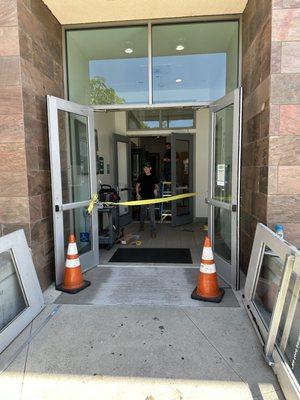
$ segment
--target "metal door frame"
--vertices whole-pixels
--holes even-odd
[[[177,173],[176,175],[177,170],[176,159],[176,140],[181,140],[188,141],[189,167],[189,186],[190,192],[193,192],[193,158],[194,154],[193,150],[194,146],[194,135],[189,133],[181,133],[173,132],[170,134],[171,148],[171,173],[172,191],[172,195],[177,195],[176,187]],[[179,226],[185,224],[192,223],[194,219],[194,201],[193,197],[188,199],[189,203],[189,214],[181,216],[176,216],[177,206],[176,200],[171,203],[172,215],[172,226]]]
[[[115,165],[114,178],[114,185],[118,190],[118,166],[119,168],[118,161],[118,156],[117,143],[120,142],[126,143],[127,155],[127,166],[128,200],[131,200],[132,183],[131,180],[131,140],[129,136],[122,135],[114,133],[113,135],[114,151],[114,161]],[[120,227],[130,224],[132,221],[132,208],[128,206],[128,211],[125,215],[120,215],[119,219],[120,223]]]
[[[274,372],[277,376],[285,396],[290,400],[298,400],[300,396],[300,385],[287,362],[282,351],[281,346],[285,347],[291,328],[296,307],[299,301],[300,285],[300,251],[295,247],[280,238],[271,230],[261,223],[258,223],[253,244],[247,277],[243,296],[243,300],[246,310],[253,325],[263,346],[265,359],[269,366],[273,368]],[[280,258],[284,264],[277,299],[274,306],[269,327],[266,326],[260,313],[255,304],[254,299],[264,253],[266,247],[268,247],[272,253]],[[295,284],[293,290],[296,299],[290,301],[281,341],[279,346],[276,342],[278,332],[292,273],[295,275]]]
[[[63,211],[65,211],[87,206],[90,200],[63,204],[62,195],[61,168],[59,135],[58,110],[64,111],[86,117],[88,124],[89,164],[90,172],[90,181],[91,195],[97,193],[96,168],[94,121],[94,112],[93,108],[68,101],[63,99],[48,95],[47,98],[50,158],[51,174],[52,199],[54,234],[55,266],[55,275],[56,285],[62,284],[63,278],[65,260],[64,241],[63,216]],[[94,208],[92,215],[92,236],[91,240],[92,250],[80,256],[81,267],[84,271],[99,263],[98,226],[98,221],[97,208]]]
[[[209,208],[208,217],[209,233],[213,243],[214,233],[214,207],[222,208],[231,211],[231,262],[229,263],[215,253],[214,254],[217,270],[221,277],[235,289],[239,290],[239,219],[240,209],[239,205],[240,193],[240,174],[241,152],[240,146],[241,140],[241,129],[242,117],[241,113],[242,93],[242,88],[238,88],[211,104],[210,109],[210,126],[209,165],[210,167],[208,189],[209,189],[207,201]],[[232,104],[234,105],[233,118],[232,158],[232,192],[231,203],[227,203],[219,201],[213,199],[215,172],[215,155],[216,113]]]

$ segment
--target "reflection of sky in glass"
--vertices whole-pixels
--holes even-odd
[[[101,60],[93,60],[89,62],[89,76],[92,78],[97,76],[104,77],[107,86],[114,89],[118,96],[124,99],[126,103],[148,103],[148,62],[147,58],[134,58],[130,59]]]
[[[153,57],[153,79],[154,101],[159,102],[199,101],[205,101],[214,100],[221,97],[225,94],[226,86],[226,53],[218,53],[214,54],[205,54]],[[181,79],[181,83],[176,83],[176,79]]]
[[[226,87],[226,53],[183,55],[155,57],[153,59],[153,91],[154,102],[208,101],[215,100],[225,95]],[[113,88],[116,92],[118,96],[124,99],[126,103],[148,103],[148,69],[147,58],[127,58],[125,59],[103,60],[95,60],[89,61],[89,74],[90,78],[97,76],[103,77],[108,87]],[[176,83],[176,79],[181,79],[181,82]]]

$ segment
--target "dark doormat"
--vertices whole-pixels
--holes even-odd
[[[120,248],[116,250],[116,251],[109,261],[109,262],[144,263],[168,263],[187,264],[191,264],[193,263],[190,251],[190,249],[186,248],[144,248],[132,249],[124,248]]]

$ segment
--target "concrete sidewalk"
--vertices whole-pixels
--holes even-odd
[[[0,400],[75,400],[80,399],[123,400],[214,400],[219,399],[242,400],[250,399],[267,400],[283,399],[275,376],[263,359],[262,348],[243,307],[191,307],[180,304],[178,299],[178,305],[163,306],[155,305],[106,305],[49,304],[36,319],[0,356],[0,368],[5,370],[0,376]],[[30,342],[21,347],[29,338]]]

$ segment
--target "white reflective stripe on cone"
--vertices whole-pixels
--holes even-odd
[[[75,258],[77,259],[66,259],[66,268],[75,268],[80,266],[80,262],[79,258]]]
[[[207,260],[213,260],[213,255],[212,248],[210,247],[205,247],[203,248],[202,259]]]
[[[200,272],[210,274],[216,273],[216,269],[215,264],[207,265],[205,265],[201,263],[200,270]]]
[[[77,246],[76,243],[69,243],[68,248],[68,252],[66,253],[70,255],[74,255],[78,254]]]

